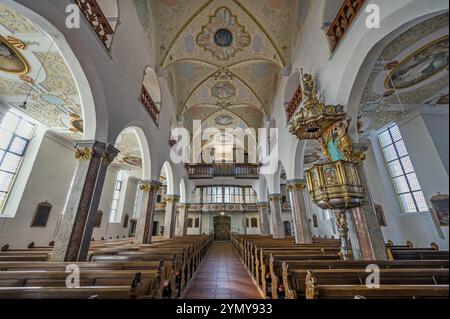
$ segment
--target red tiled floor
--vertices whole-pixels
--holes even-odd
[[[258,289],[254,284],[250,276],[229,243],[218,242],[213,244],[210,252],[202,264],[197,271],[183,297],[185,299],[262,299]]]

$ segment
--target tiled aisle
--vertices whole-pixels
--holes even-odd
[[[230,243],[215,242],[213,245],[209,254],[200,267],[184,295],[184,299],[262,299],[257,287],[254,284],[250,276],[242,263],[234,251]]]

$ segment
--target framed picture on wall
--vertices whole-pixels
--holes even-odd
[[[387,224],[386,218],[384,212],[384,210],[382,206],[378,204],[375,204],[375,210],[379,224],[381,227],[385,227],[389,226]]]
[[[48,225],[47,224],[51,210],[52,210],[52,206],[50,203],[46,202],[40,202],[37,207],[34,215],[32,220],[31,227],[40,227],[44,228]]]
[[[449,195],[443,195],[439,193],[437,195],[433,196],[430,200],[430,201],[432,205],[432,213],[437,222],[437,224],[441,227],[449,227]]]

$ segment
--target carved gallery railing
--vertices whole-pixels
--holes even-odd
[[[259,178],[259,165],[253,164],[234,164],[221,163],[217,164],[208,164],[188,165],[187,168],[191,179],[208,179],[216,177],[234,177],[238,179],[255,179]]]
[[[290,122],[302,100],[303,96],[302,92],[302,88],[301,85],[299,85],[294,95],[289,104],[286,108],[287,120],[287,122]]]
[[[79,7],[81,11],[97,34],[100,39],[105,46],[108,50],[111,43],[114,31],[96,0],[75,0],[75,2]]]
[[[350,29],[351,25],[357,16],[359,12],[362,8],[366,0],[345,0],[335,19],[332,24],[327,33],[330,43],[332,52],[334,52],[343,38],[346,33]]]
[[[159,122],[160,110],[158,109],[151,96],[148,92],[146,88],[143,85],[142,87],[140,100],[141,102],[156,124],[157,125],[159,126]]]
[[[228,212],[230,213],[235,212],[239,213],[246,212],[259,212],[258,204],[189,204],[188,208],[189,212],[203,212],[208,213],[208,212],[212,213],[219,212]]]

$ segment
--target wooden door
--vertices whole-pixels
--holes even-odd
[[[231,218],[226,216],[218,216],[214,218],[214,237],[215,241],[230,241],[231,235],[230,236],[231,228]]]

